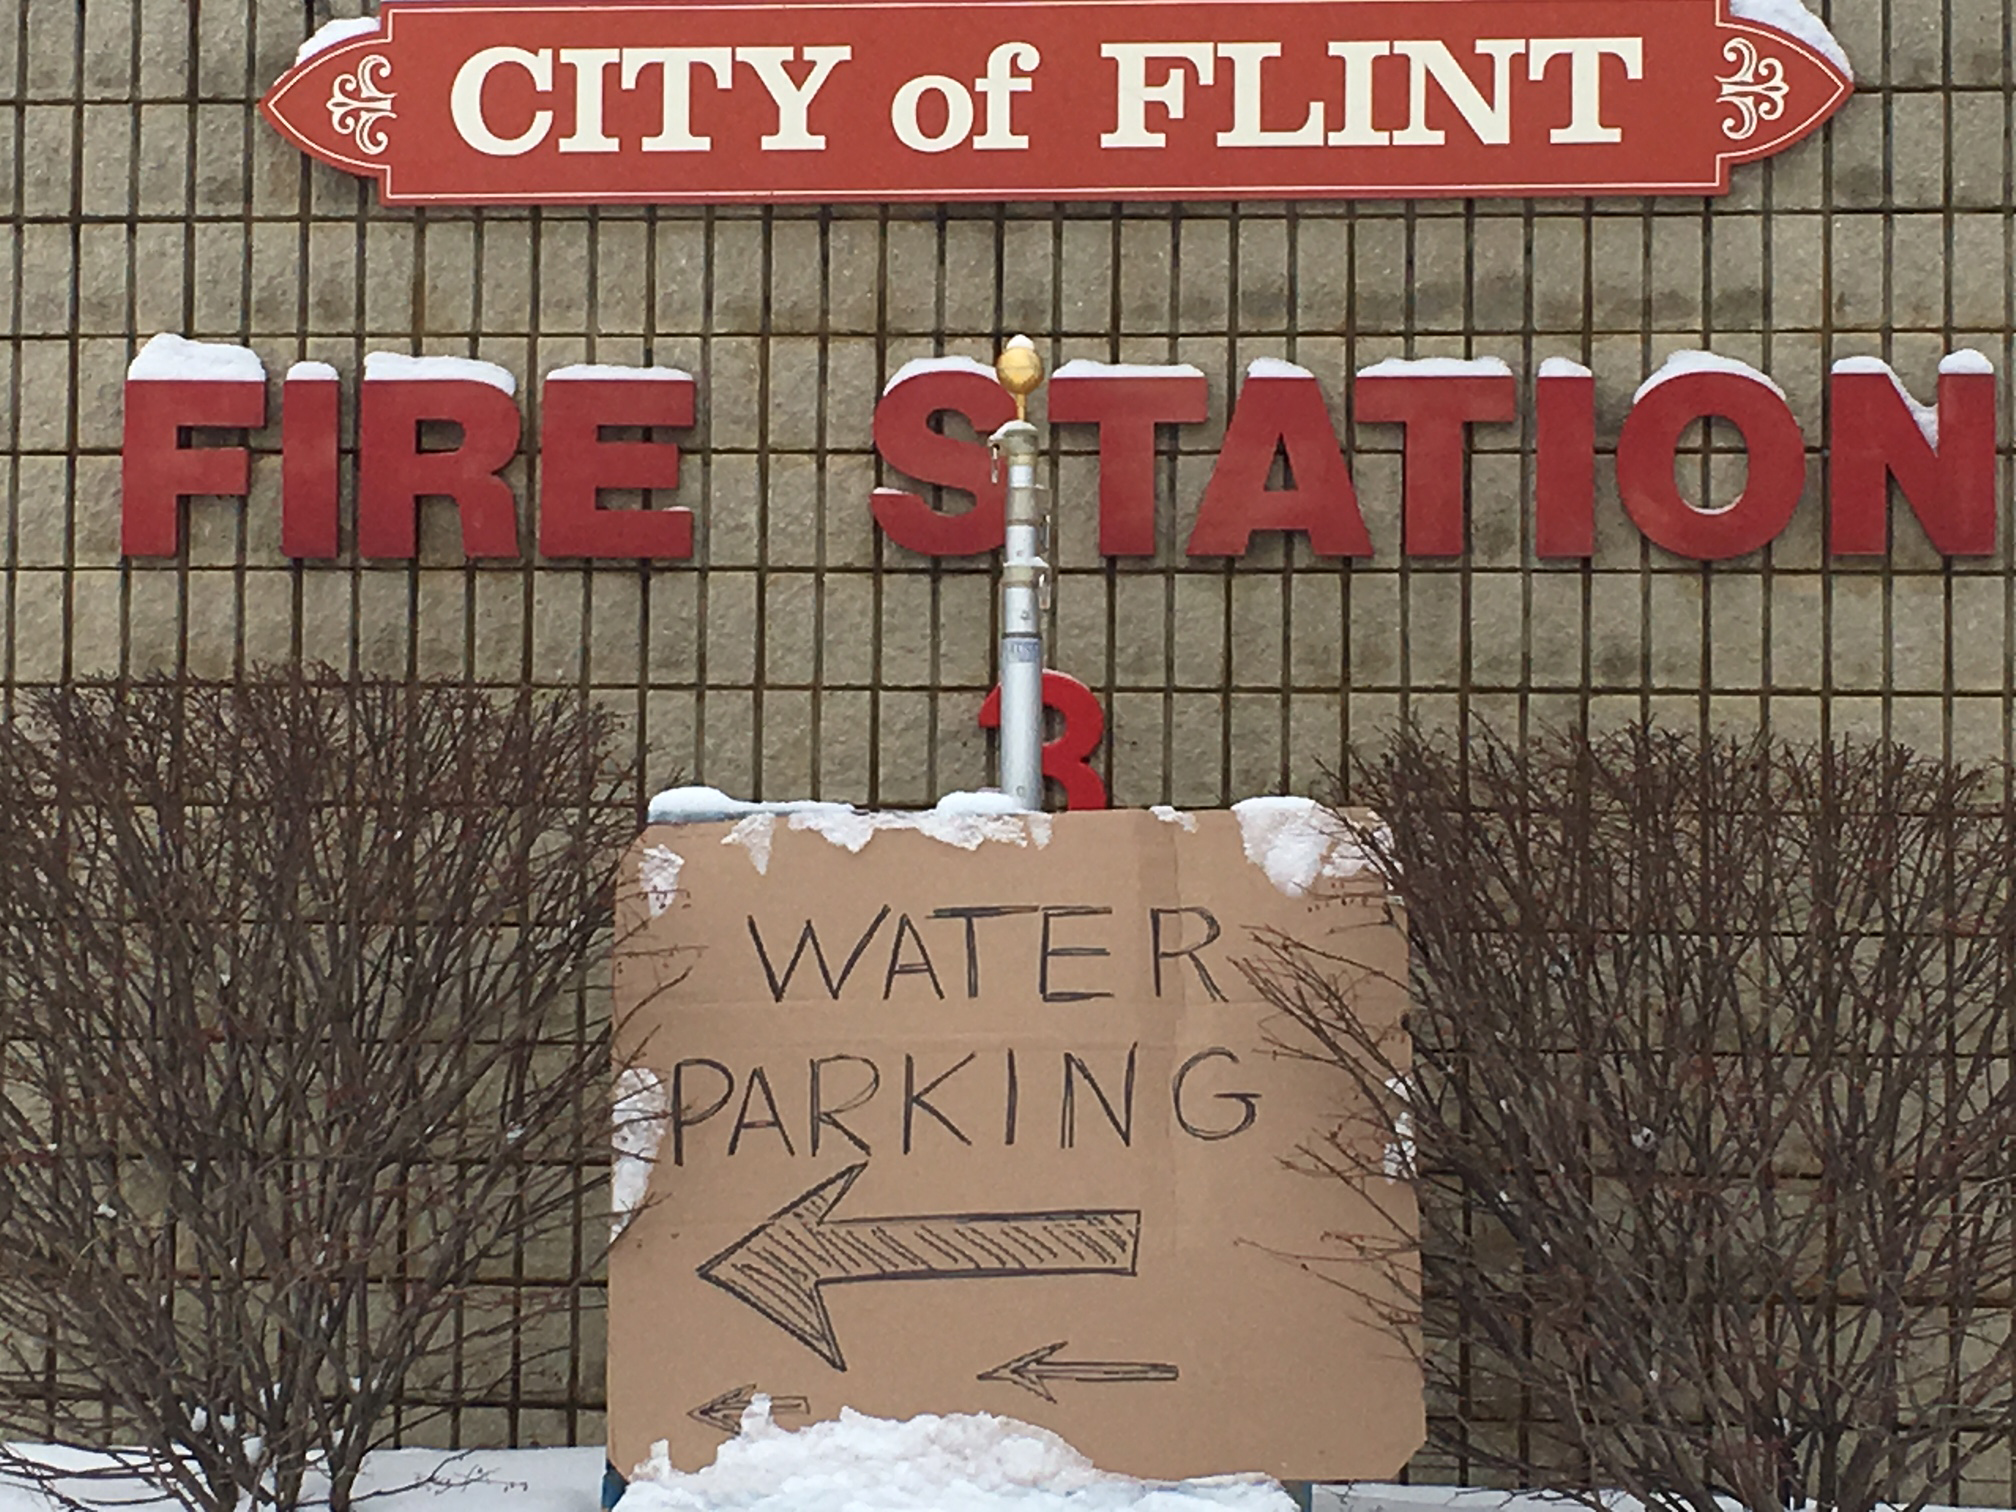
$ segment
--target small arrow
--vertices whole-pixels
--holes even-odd
[[[1102,1383],[1169,1382],[1180,1378],[1177,1365],[1145,1362],[1065,1361],[1052,1358],[1067,1346],[1068,1341],[1059,1341],[1022,1355],[976,1377],[982,1382],[1011,1382],[1053,1403],[1057,1400],[1047,1383],[1051,1381]]]
[[[877,1281],[965,1279],[1135,1273],[1141,1214],[1131,1210],[1077,1210],[832,1219],[829,1215],[867,1166],[863,1161],[818,1184],[698,1268],[698,1276],[733,1295],[809,1347],[838,1371],[847,1368],[822,1292],[827,1285]]]
[[[757,1391],[755,1383],[736,1387],[691,1410],[688,1416],[731,1437],[739,1434],[743,1412],[752,1404]],[[771,1395],[770,1402],[772,1414],[790,1413],[802,1415],[810,1412],[809,1401],[805,1397]]]

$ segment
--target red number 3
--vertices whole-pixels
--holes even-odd
[[[1096,696],[1082,681],[1062,672],[1046,668],[1042,679],[1043,706],[1061,715],[1061,732],[1042,747],[1042,772],[1063,788],[1066,809],[1105,809],[1108,805],[1107,788],[1088,760],[1102,742],[1105,729],[1105,714]],[[1000,690],[998,685],[987,694],[977,717],[980,728],[997,730],[1000,720]]]

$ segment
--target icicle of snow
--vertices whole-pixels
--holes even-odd
[[[1064,362],[1052,376],[1052,381],[1060,379],[1159,378],[1200,378],[1204,376],[1201,369],[1191,364],[1160,365],[1129,363],[1111,363],[1079,358]]]
[[[992,366],[962,355],[911,359],[903,364],[888,380],[883,391],[885,395],[907,379],[930,373],[948,372],[977,374],[992,382],[997,381],[997,376]]]
[[[1042,848],[1048,845],[1052,821],[1047,814],[1014,811],[974,812],[930,810],[920,811],[865,811],[835,804],[813,806],[792,812],[787,820],[792,829],[809,831],[852,853],[858,853],[879,832],[912,829],[934,840],[970,851],[990,842]]]
[[[257,353],[245,346],[227,343],[193,341],[175,333],[160,333],[147,340],[128,366],[127,376],[130,381],[185,381],[192,380],[265,382],[266,370]]]
[[[379,20],[375,15],[334,19],[326,22],[304,41],[297,49],[294,62],[298,65],[319,54],[359,37],[375,33],[379,30]]]
[[[1492,357],[1465,359],[1432,357],[1411,359],[1387,358],[1357,372],[1357,378],[1397,378],[1512,377],[1511,369],[1503,359]]]
[[[1786,398],[1783,389],[1767,375],[1746,363],[1706,351],[1689,349],[1676,352],[1667,358],[1660,368],[1643,382],[1634,394],[1633,403],[1637,403],[1656,388],[1679,377],[1704,372],[1728,374],[1761,384],[1781,399]]]
[[[1830,61],[1853,82],[1854,70],[1845,50],[1818,15],[1797,0],[1730,0],[1729,9],[1732,18],[1752,22],[1772,28],[1805,43]]]
[[[1404,1077],[1396,1076],[1387,1080],[1387,1089],[1402,1105],[1395,1113],[1392,1123],[1394,1141],[1385,1145],[1383,1167],[1385,1178],[1396,1181],[1412,1179],[1415,1173],[1417,1148],[1407,1082]]]
[[[1939,417],[1936,405],[1925,405],[1916,400],[1890,365],[1876,357],[1856,356],[1839,359],[1832,364],[1831,372],[1838,374],[1879,374],[1887,378],[1910,412],[1918,428],[1928,443],[1937,447],[1939,435]]]
[[[611,1241],[622,1234],[644,1203],[670,1106],[664,1083],[657,1073],[647,1068],[631,1067],[620,1073],[613,1110],[611,1200],[612,1208]]]
[[[1295,379],[1307,379],[1315,376],[1310,369],[1283,359],[1272,357],[1255,358],[1247,364],[1246,375],[1248,379],[1290,378]]]
[[[482,383],[498,388],[507,395],[515,395],[515,379],[505,368],[490,362],[455,356],[414,356],[399,353],[376,351],[366,353],[364,371],[365,381],[464,381]]]
[[[1559,357],[1550,357],[1543,360],[1537,373],[1541,379],[1560,378],[1593,378],[1593,372],[1589,367],[1575,360]]]
[[[877,832],[911,829],[968,851],[990,841],[1042,848],[1050,841],[1051,823],[1049,815],[1021,811],[1010,796],[993,790],[948,793],[933,809],[918,811],[867,811],[840,802],[801,800],[756,803],[735,799],[712,787],[687,787],[663,791],[653,798],[648,813],[649,823],[687,823],[735,819],[739,822],[722,843],[744,845],[760,872],[766,872],[774,829],[749,821],[784,816],[791,829],[809,831],[852,852],[859,852]]]
[[[742,818],[723,840],[723,845],[740,845],[746,850],[758,875],[767,875],[776,815],[768,813],[755,813]]]
[[[678,878],[683,864],[683,856],[666,847],[654,844],[645,848],[639,861],[639,879],[652,918],[659,917],[671,907],[676,898]]]
[[[1286,895],[1304,897],[1318,880],[1351,877],[1365,872],[1371,863],[1361,846],[1322,806],[1308,798],[1285,796],[1247,798],[1231,807],[1240,824],[1246,859],[1261,867],[1273,884]]]

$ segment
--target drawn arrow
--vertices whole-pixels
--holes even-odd
[[[698,1276],[733,1295],[809,1347],[836,1370],[847,1369],[822,1293],[825,1286],[860,1282],[1135,1273],[1140,1227],[1139,1211],[1102,1209],[834,1219],[828,1216],[867,1166],[863,1161],[820,1183],[699,1267]]]
[[[1068,1341],[1059,1341],[1022,1355],[976,1377],[982,1382],[1011,1382],[1049,1401],[1057,1401],[1048,1382],[1111,1383],[1168,1382],[1180,1378],[1177,1365],[1147,1362],[1067,1361],[1052,1358],[1067,1346]]]
[[[733,1388],[690,1411],[688,1416],[731,1437],[736,1436],[740,1430],[742,1414],[751,1405],[758,1388],[753,1382]],[[770,1401],[772,1413],[808,1414],[810,1410],[808,1398],[800,1396],[782,1396],[772,1395]]]

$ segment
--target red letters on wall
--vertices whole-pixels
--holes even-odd
[[[1680,353],[1640,389],[1617,436],[1615,468],[1623,509],[1655,546],[1689,560],[1726,560],[1763,550],[1787,527],[1803,494],[1809,442],[1785,397],[1763,373],[1704,353]],[[1993,553],[1997,529],[1996,376],[1984,357],[1963,351],[1942,362],[1936,408],[1916,403],[1885,364],[1845,359],[1830,379],[1829,550],[1840,555],[1882,554],[1889,544],[1891,483],[1935,548],[1950,557]],[[370,354],[359,394],[356,549],[368,559],[414,557],[421,500],[453,502],[468,557],[518,557],[517,499],[504,473],[518,456],[521,420],[507,373],[487,364]],[[674,370],[583,367],[549,374],[541,394],[538,545],[544,556],[683,562],[695,554],[695,518],[687,507],[617,508],[604,496],[615,490],[672,492],[680,484],[680,446],[656,432],[691,428],[698,411],[695,380]],[[1364,559],[1374,548],[1323,386],[1309,370],[1262,358],[1241,383],[1184,549],[1190,557],[1243,556],[1257,531],[1301,534],[1318,556]],[[264,369],[251,351],[158,337],[135,362],[126,390],[122,539],[128,556],[175,556],[183,498],[248,494],[248,447],[204,431],[254,431],[266,423]],[[1013,415],[1013,402],[980,362],[944,357],[905,365],[876,406],[872,430],[882,459],[897,474],[972,499],[968,508],[940,508],[907,487],[877,487],[868,504],[895,545],[926,556],[986,554],[1002,544],[1003,484],[985,438]],[[1351,397],[1360,422],[1401,426],[1403,553],[1454,556],[1466,549],[1466,510],[1518,508],[1513,498],[1467,498],[1468,428],[1518,418],[1518,383],[1502,362],[1384,361],[1357,374]],[[1201,422],[1208,412],[1207,381],[1195,368],[1118,366],[1066,363],[1046,392],[1052,426],[1095,428],[1101,551],[1109,557],[1156,554],[1158,430]],[[1595,550],[1596,381],[1581,365],[1550,358],[1534,383],[1531,548],[1539,558],[1586,558]],[[339,383],[326,364],[295,363],[281,389],[282,549],[300,559],[338,555]],[[1676,458],[1695,423],[1718,418],[1733,424],[1745,457],[1746,487],[1731,505],[1704,509],[1675,480]],[[946,429],[954,415],[973,429],[967,438]]]

